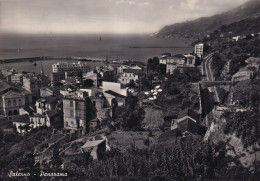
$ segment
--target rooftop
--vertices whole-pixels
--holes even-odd
[[[105,141],[106,140],[96,140],[92,141],[88,141],[81,147],[84,148],[89,148],[97,146]]]
[[[143,71],[142,70],[138,69],[124,69],[123,72],[126,73],[130,73],[139,74]]]
[[[118,97],[125,98],[126,96],[119,94],[111,90],[106,91],[104,92],[113,96]]]
[[[58,98],[53,96],[49,96],[47,97],[42,98],[38,100],[37,101],[37,102],[41,102],[44,103],[45,102],[49,104],[56,102],[57,102]]]
[[[187,109],[179,113],[178,118],[179,119],[184,118],[182,117],[188,116],[193,119],[197,121],[198,119],[198,114],[196,114],[193,110],[189,109]]]
[[[12,121],[12,122],[21,123],[28,123],[29,125],[30,121],[30,120],[28,115],[16,115],[18,116],[13,116]]]

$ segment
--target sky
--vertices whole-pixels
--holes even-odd
[[[201,17],[209,16],[229,10],[244,3],[249,0],[0,0],[0,32],[21,33],[60,33],[64,34],[71,33],[113,33],[117,34],[154,33],[164,26],[179,22],[187,21]]]

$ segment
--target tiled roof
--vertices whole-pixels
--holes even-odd
[[[13,116],[12,121],[12,122],[21,123],[28,123],[29,125],[30,121],[30,120],[28,115],[16,115],[18,116]]]
[[[27,95],[31,94],[30,92],[26,90],[22,87],[16,84],[11,82],[7,82],[2,80],[0,80],[0,93],[5,91],[12,90],[22,93],[25,95]]]
[[[11,90],[7,92],[2,95],[2,97],[7,98],[8,98],[23,97],[24,95],[25,94],[15,91]]]

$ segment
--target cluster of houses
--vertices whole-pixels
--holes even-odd
[[[27,132],[34,128],[42,126],[63,128],[69,132],[79,132],[81,135],[96,128],[100,122],[96,117],[90,120],[86,110],[91,106],[97,111],[102,111],[102,109],[112,108],[114,106],[126,105],[126,98],[131,92],[127,85],[132,81],[137,87],[140,77],[144,75],[144,68],[136,65],[132,66],[128,65],[121,65],[97,67],[93,70],[90,70],[89,66],[85,63],[80,62],[76,63],[59,62],[52,65],[52,75],[50,80],[43,74],[39,74],[28,72],[19,73],[12,69],[2,70],[0,84],[0,114],[2,118],[6,118],[12,122],[18,133]]]

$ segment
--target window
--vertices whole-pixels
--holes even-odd
[[[18,115],[18,111],[16,110],[14,110],[13,114],[16,115]]]
[[[22,105],[21,99],[19,99],[19,106]]]
[[[11,102],[12,101],[8,100],[8,106],[11,106]]]
[[[65,122],[65,126],[68,127],[68,122]]]
[[[73,101],[70,101],[70,107],[73,107]]]
[[[96,101],[93,101],[93,106],[96,106]]]
[[[70,110],[70,117],[74,117],[74,111],[72,110]]]
[[[13,112],[11,111],[9,111],[8,114],[9,115],[11,116],[12,114],[13,116]]]

